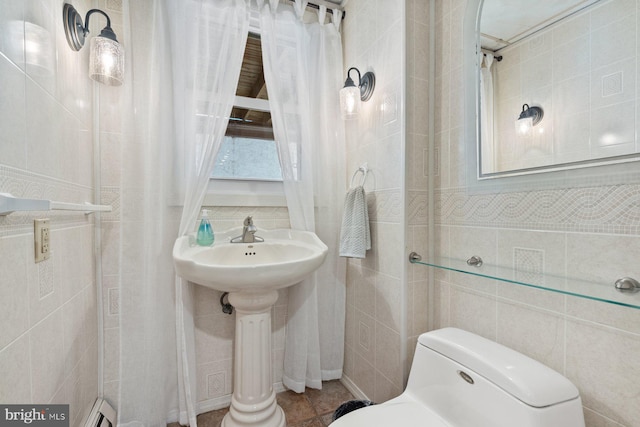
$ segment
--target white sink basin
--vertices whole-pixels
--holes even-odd
[[[230,243],[230,239],[242,234],[242,227],[216,233],[215,243],[209,247],[197,246],[193,236],[184,236],[177,239],[174,245],[173,254],[174,263],[177,274],[190,281],[219,291],[232,292],[259,290],[273,290],[290,286],[299,282],[322,265],[329,249],[314,233],[288,229],[268,230],[260,230],[255,234],[263,238],[265,242],[247,243]]]

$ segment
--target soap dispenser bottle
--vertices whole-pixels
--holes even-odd
[[[208,218],[209,210],[202,210],[202,218],[197,232],[197,236],[196,241],[198,245],[203,246],[211,246],[214,241],[214,233]]]

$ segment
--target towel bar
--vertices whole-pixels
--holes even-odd
[[[49,200],[33,199],[17,198],[8,193],[0,193],[0,216],[5,216],[18,211],[45,211],[54,210],[77,211],[81,211],[87,214],[95,212],[111,212],[113,208],[109,205],[96,205],[88,203],[83,204],[77,203],[58,202]]]

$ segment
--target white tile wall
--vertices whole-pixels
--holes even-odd
[[[0,400],[4,403],[71,403],[71,426],[81,425],[98,393],[97,327],[93,251],[93,219],[82,214],[48,213],[15,213],[0,219]],[[0,3],[0,175],[0,192],[8,192],[18,197],[43,198],[79,203],[93,200],[93,149],[91,137],[91,98],[92,84],[87,75],[88,51],[74,52],[68,47],[62,29],[62,0],[7,0]],[[33,218],[51,218],[51,258],[37,265],[33,258]],[[91,1],[75,1],[74,5],[82,11],[87,11]]]
[[[401,358],[402,337],[406,336],[403,308],[406,291],[404,254],[405,229],[405,184],[407,180],[424,181],[422,164],[416,160],[416,169],[420,168],[420,172],[409,178],[406,172],[407,151],[405,86],[407,82],[409,68],[413,77],[413,66],[407,67],[404,37],[407,9],[423,12],[420,7],[406,6],[404,0],[382,0],[372,1],[354,0],[346,5],[346,19],[343,25],[344,69],[354,66],[363,71],[373,71],[376,75],[376,88],[371,99],[364,104],[359,119],[346,123],[347,135],[347,169],[349,175],[365,162],[371,167],[365,187],[367,193],[371,225],[372,247],[363,260],[349,260],[347,270],[347,299],[345,361],[345,375],[371,399],[383,401],[399,394],[403,388],[404,362]],[[426,46],[421,42],[412,46],[421,53]],[[424,70],[417,70],[422,79]],[[419,103],[423,99],[410,98]],[[422,150],[417,150],[422,160]]]

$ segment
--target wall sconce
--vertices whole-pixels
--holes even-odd
[[[348,70],[344,87],[340,91],[340,105],[343,119],[352,119],[357,118],[361,107],[361,101],[368,101],[371,97],[375,87],[375,76],[373,72],[367,72],[361,76],[360,72],[357,68],[353,67]],[[349,75],[352,70],[357,71],[359,83],[357,87]]]
[[[110,19],[106,13],[98,9],[92,9],[88,11],[85,17],[84,25],[79,14],[72,5],[65,3],[63,9],[64,27],[67,40],[71,48],[75,51],[79,51],[84,45],[85,40],[89,32],[89,21],[90,15],[97,12],[107,18],[107,25],[101,32],[99,36],[91,38],[91,47],[89,71],[90,78],[98,82],[111,86],[118,86],[123,83],[124,69],[124,50],[117,40],[115,34],[111,28]]]
[[[535,106],[531,107],[527,104],[524,104],[521,112],[519,116],[515,123],[516,129],[516,134],[524,136],[530,136],[533,126],[537,125],[542,119],[544,115],[542,108]]]

